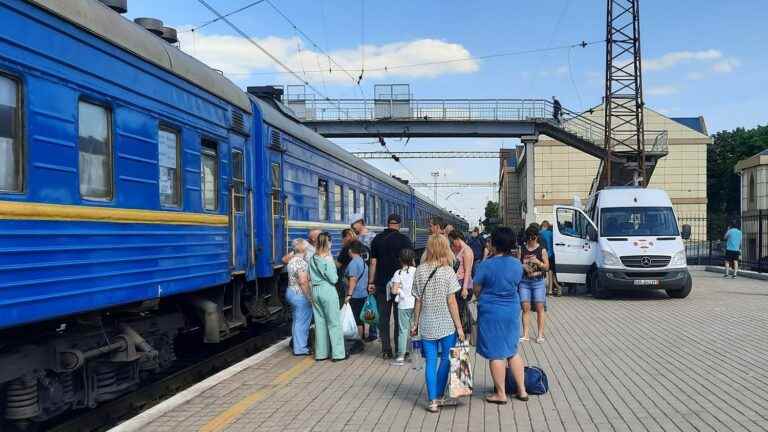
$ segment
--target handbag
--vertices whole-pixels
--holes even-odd
[[[449,387],[448,392],[450,398],[457,398],[472,395],[473,389],[472,370],[470,360],[470,351],[467,344],[461,344],[450,349],[450,364],[451,368],[449,378]]]

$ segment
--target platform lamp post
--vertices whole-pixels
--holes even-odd
[[[437,192],[437,180],[440,175],[440,171],[434,171],[430,173],[433,178],[434,184],[434,202],[437,203],[437,197],[438,199]]]
[[[445,201],[447,202],[452,196],[457,195],[461,195],[461,192],[453,192],[451,193],[445,197]]]

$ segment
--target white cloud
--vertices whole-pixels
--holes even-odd
[[[477,60],[442,62],[471,57],[471,53],[461,45],[436,39],[418,39],[381,45],[365,45],[365,78],[398,77],[403,78],[436,77],[441,75],[473,73],[480,68]],[[360,47],[327,52],[336,62],[348,71],[349,75],[330,62],[324,54],[306,48],[302,40],[297,37],[284,38],[271,36],[255,40],[263,47],[301,76],[307,71],[307,80],[314,83],[323,81],[341,84],[353,84],[359,73],[361,58]],[[208,35],[199,33],[181,32],[180,39],[182,49],[215,69],[223,71],[225,75],[245,77],[250,74],[273,71],[284,72],[281,68],[244,38],[225,35]],[[397,65],[421,65],[403,68]]]
[[[649,95],[654,96],[666,96],[674,94],[679,93],[679,89],[675,86],[671,85],[663,85],[659,86],[652,86],[645,92]]]
[[[740,60],[733,58],[728,58],[716,63],[712,66],[712,70],[717,73],[728,73],[732,72],[741,65]]]
[[[665,70],[678,65],[678,64],[697,61],[713,61],[723,58],[723,54],[719,50],[709,49],[710,50],[694,51],[680,51],[668,53],[658,58],[646,60],[643,63],[644,70],[653,71]]]

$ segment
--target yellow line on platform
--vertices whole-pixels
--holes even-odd
[[[286,371],[277,376],[271,383],[264,388],[260,389],[241,400],[214,418],[201,428],[199,432],[219,432],[223,430],[256,403],[264,399],[280,387],[288,383],[292,380],[311,367],[316,362],[311,357],[307,357]]]

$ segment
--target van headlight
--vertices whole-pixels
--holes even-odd
[[[673,257],[670,263],[671,266],[687,266],[687,261],[686,254],[685,250],[677,252]]]
[[[622,263],[620,259],[613,253],[607,250],[602,250],[603,259],[603,263],[605,267],[621,267]]]

